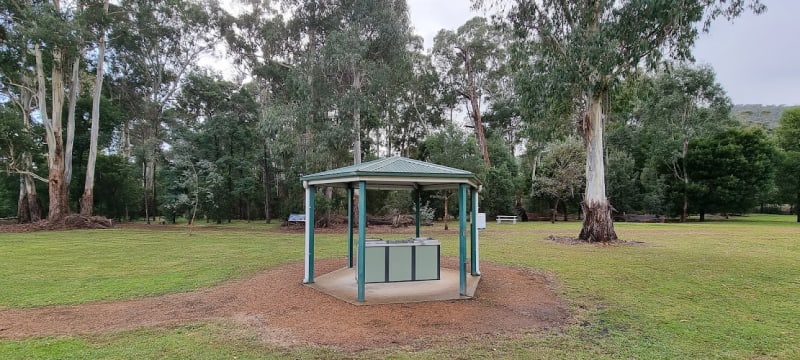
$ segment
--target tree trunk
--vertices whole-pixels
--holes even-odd
[[[268,153],[267,146],[265,143],[263,146],[264,153],[263,164],[263,180],[264,202],[265,220],[268,225],[271,221],[270,206],[269,197],[270,199],[269,184],[269,179],[268,164],[269,166],[268,157]]]
[[[361,155],[362,150],[361,147],[361,135],[360,106],[357,105],[354,111],[353,115],[354,119],[354,123],[355,139],[353,147],[354,165],[357,165],[361,163],[362,156]],[[353,69],[354,76],[352,86],[355,91],[360,91],[362,84],[362,75],[358,70]]]
[[[589,101],[589,112],[584,117],[582,123],[582,132],[587,156],[585,168],[586,178],[586,187],[582,208],[584,215],[582,230],[579,235],[580,239],[591,242],[605,242],[617,240],[617,236],[615,232],[611,214],[612,208],[606,196],[604,154],[603,150],[604,132],[602,94],[589,93],[587,97]]]
[[[80,213],[84,216],[91,216],[93,212],[93,197],[94,177],[97,153],[99,130],[99,112],[103,81],[104,71],[105,37],[104,31],[101,31],[100,37],[98,43],[97,65],[93,96],[92,101],[91,124],[89,153],[87,163],[83,195],[80,202]],[[104,14],[108,14],[109,0],[104,1]]]
[[[471,116],[474,122],[474,127],[484,160],[487,168],[491,168],[491,163],[482,120],[480,108],[480,103],[476,89],[472,65],[471,60],[467,51],[461,49],[461,54],[464,61],[467,74],[468,88],[472,112]]]
[[[445,195],[443,196],[444,200],[444,212],[443,216],[444,226],[444,230],[449,230],[448,227],[448,207],[449,197],[450,195],[448,194],[449,192],[445,190],[444,193]]]
[[[148,190],[147,171],[147,163],[146,159],[143,159],[142,166],[143,172],[142,170],[143,188],[143,200],[144,208],[146,223],[150,225],[149,208],[148,195],[147,188]]]
[[[700,210],[699,216],[699,220],[700,222],[704,222],[705,220],[705,212],[704,210]]]
[[[796,219],[799,224],[800,222],[800,184],[798,184],[798,189],[799,189],[796,196],[795,211],[797,217]]]
[[[688,192],[689,182],[687,169],[686,164],[688,153],[688,147],[689,141],[686,137],[683,142],[682,155],[682,163],[683,167],[682,171],[683,173],[683,204],[680,222],[685,222],[688,217]]]
[[[158,216],[157,199],[157,191],[156,176],[156,172],[157,162],[155,158],[155,152],[154,154],[154,158],[151,162],[152,164],[152,168],[150,176],[152,177],[150,182],[152,189],[152,198],[150,201],[152,209],[152,215],[154,222]]]
[[[17,216],[17,223],[31,223],[30,210],[29,212],[27,195],[25,187],[25,182],[24,175],[20,175],[20,186],[18,199]]]
[[[70,81],[69,103],[68,107],[67,124],[67,130],[65,147],[64,166],[65,170],[64,171],[65,185],[67,193],[67,198],[69,198],[69,191],[72,178],[72,172],[73,166],[72,162],[74,142],[75,124],[75,117],[76,105],[79,91],[80,91],[79,73],[80,67],[80,60],[81,56],[79,55],[73,60]],[[82,55],[82,51],[78,53]]]
[[[323,222],[323,226],[321,227],[326,227],[324,228],[330,227],[331,219],[331,208],[333,193],[333,187],[329,186],[325,188],[324,192],[327,202],[327,206]]]
[[[53,67],[51,77],[51,90],[52,112],[48,118],[47,105],[46,86],[42,56],[42,51],[37,43],[34,48],[34,53],[36,60],[36,68],[38,87],[38,100],[40,115],[45,126],[46,138],[48,149],[48,183],[49,203],[48,220],[52,222],[61,221],[68,213],[68,200],[66,196],[66,188],[64,178],[64,155],[61,117],[64,91],[62,81],[63,81],[62,56],[61,51],[57,48],[53,50]]]
[[[33,176],[29,174],[20,174],[20,195],[18,200],[17,223],[31,223],[39,221],[42,217],[41,210]],[[33,90],[23,89],[21,92],[22,101],[21,102],[21,109],[23,120],[23,127],[25,132],[30,132],[30,116],[31,102],[36,96],[30,92]],[[33,170],[32,155],[26,150],[22,155],[22,170],[29,172]]]
[[[541,153],[542,152],[537,152],[537,153],[533,160],[532,164],[531,179],[531,183],[530,196],[534,196],[535,194],[535,183],[537,168],[540,161]]]
[[[33,178],[29,175],[22,174],[24,175],[20,175],[20,188],[18,201],[17,222],[20,223],[32,223],[41,220],[41,209],[39,203]]]

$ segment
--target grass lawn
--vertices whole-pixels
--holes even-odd
[[[557,279],[559,291],[571,305],[575,323],[563,329],[487,337],[468,343],[452,343],[412,352],[385,349],[361,354],[341,354],[331,349],[307,347],[283,349],[269,347],[257,342],[257,335],[232,323],[213,322],[85,336],[37,338],[18,341],[0,340],[0,359],[31,358],[75,359],[92,358],[328,358],[332,357],[445,358],[564,358],[573,359],[618,358],[665,359],[688,358],[755,358],[800,359],[800,227],[791,216],[755,215],[705,223],[667,224],[616,223],[620,238],[645,242],[641,245],[617,246],[562,245],[544,240],[547,235],[577,235],[581,223],[529,223],[494,225],[481,233],[481,260],[525,266],[549,272]],[[140,297],[185,291],[209,286],[231,278],[239,278],[289,261],[302,259],[302,235],[266,232],[268,226],[254,223],[224,226],[208,231],[155,231],[124,229],[16,234],[0,234],[0,308],[32,307]],[[341,256],[347,248],[339,235],[317,235],[317,257]],[[451,230],[452,235],[442,236],[444,255],[457,256],[456,231]]]

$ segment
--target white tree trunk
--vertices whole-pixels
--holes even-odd
[[[64,155],[61,118],[64,92],[63,84],[62,53],[58,48],[53,50],[53,67],[51,77],[52,94],[51,115],[47,116],[47,107],[46,86],[41,49],[37,43],[34,48],[34,53],[36,60],[36,68],[38,88],[38,102],[41,118],[45,126],[46,140],[48,147],[48,165],[49,175],[48,180],[49,204],[48,221],[59,221],[68,214],[68,208],[64,178]]]
[[[492,167],[488,151],[488,147],[483,125],[482,120],[479,97],[476,88],[472,63],[467,51],[461,50],[461,56],[464,61],[467,74],[469,99],[470,103],[471,112],[470,116],[473,118],[474,128],[485,164],[488,169]]]
[[[360,106],[356,106],[353,115],[354,119],[354,123],[355,139],[353,148],[354,164],[360,164],[362,159],[361,152],[362,152],[361,145],[361,131],[360,110]],[[362,78],[363,74],[354,67],[353,72],[354,76],[352,86],[355,91],[360,91],[362,84]]]
[[[589,103],[589,110],[582,122],[582,129],[587,158],[585,166],[586,184],[584,199],[582,206],[584,214],[583,227],[579,236],[583,240],[594,242],[605,242],[617,240],[611,215],[612,208],[606,196],[604,152],[604,119],[602,99],[603,95],[590,93],[586,95]]]
[[[75,116],[77,99],[80,89],[79,74],[81,54],[74,59],[72,66],[70,85],[69,100],[67,122],[67,128],[64,163],[64,177],[66,184],[67,191],[69,191],[69,185],[71,184],[72,174],[72,164],[75,128]]]
[[[31,152],[26,150],[21,153],[21,159],[20,188],[18,201],[17,218],[18,223],[31,223],[41,220],[41,210],[33,176],[30,174],[33,170],[33,164]],[[30,133],[31,125],[30,113],[34,99],[36,99],[36,95],[33,89],[34,81],[26,76],[24,76],[22,82],[25,85],[20,87],[20,98],[18,103],[22,116],[23,128],[26,133]]]
[[[105,34],[102,30],[98,43],[98,58],[92,103],[91,122],[90,143],[83,194],[81,200],[81,205],[80,214],[86,216],[91,216],[93,212],[93,196],[94,178],[98,144],[99,128],[99,112],[103,81],[104,71]],[[104,1],[104,14],[108,14],[109,0]]]

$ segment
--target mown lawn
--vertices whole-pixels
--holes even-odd
[[[789,216],[757,215],[703,223],[671,224],[616,224],[618,233],[624,239],[644,242],[638,245],[618,246],[563,245],[543,240],[548,235],[576,235],[580,223],[533,223],[494,225],[481,233],[481,260],[519,265],[545,271],[557,278],[558,289],[571,305],[575,323],[563,329],[480,338],[470,343],[452,343],[412,352],[382,349],[360,354],[342,354],[330,349],[308,347],[280,349],[258,343],[258,335],[227,322],[214,322],[86,336],[38,338],[19,341],[0,340],[0,359],[28,358],[79,359],[90,358],[329,358],[333,357],[444,358],[561,358],[576,359],[615,358],[665,359],[688,358],[757,358],[800,359],[800,226]],[[212,231],[186,231],[110,230],[0,234],[0,307],[29,307],[131,298],[191,290],[242,277],[289,261],[302,259],[302,235],[268,232],[268,226],[253,223],[219,227]],[[318,235],[317,257],[341,256],[346,249],[340,235]],[[445,255],[457,255],[456,233],[442,237]]]

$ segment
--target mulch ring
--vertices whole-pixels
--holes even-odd
[[[546,240],[565,245],[589,245],[612,246],[633,246],[642,245],[647,244],[643,241],[629,240],[624,240],[618,239],[614,241],[604,242],[590,243],[577,237],[549,235],[545,238]]]
[[[571,319],[567,304],[556,293],[551,276],[528,269],[482,262],[483,276],[473,299],[422,303],[358,306],[341,301],[302,284],[303,262],[293,262],[257,274],[247,279],[232,281],[210,288],[191,292],[132,300],[37,308],[0,310],[0,339],[19,339],[42,336],[90,334],[158,326],[171,326],[197,321],[227,319],[253,329],[264,343],[281,346],[311,345],[332,347],[343,351],[354,352],[370,349],[410,346],[424,348],[437,341],[562,327]],[[319,275],[345,266],[346,259],[322,259],[315,264]],[[443,258],[442,267],[455,268],[456,259]]]
[[[105,229],[113,227],[113,223],[110,219],[100,216],[83,216],[76,214],[72,214],[59,221],[53,221],[43,220],[31,223],[17,224],[0,224],[0,233],[9,232],[29,232],[38,231],[61,230],[92,229]]]

